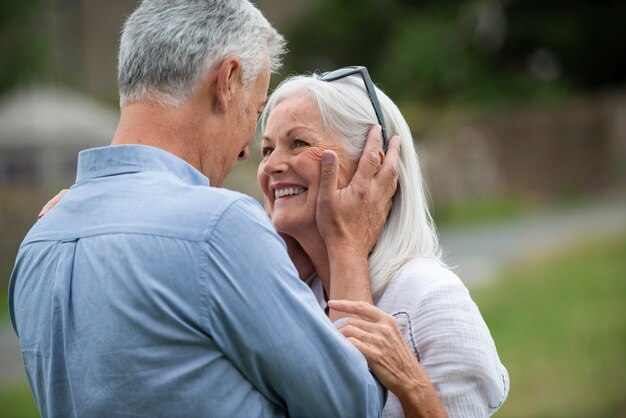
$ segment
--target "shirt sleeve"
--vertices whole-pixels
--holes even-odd
[[[208,281],[208,319],[211,336],[225,354],[257,389],[271,401],[286,409],[290,416],[307,416],[360,417],[379,416],[384,403],[385,391],[369,371],[365,359],[336,329],[320,309],[311,291],[298,277],[297,272],[289,258],[284,243],[276,233],[268,218],[257,203],[251,199],[241,199],[233,203],[217,223],[209,240],[208,270],[213,276]]]
[[[508,373],[500,361],[491,335],[477,307],[471,298],[466,288],[460,282],[457,284],[447,284],[437,287],[429,292],[412,316],[412,331],[415,336],[421,364],[437,390],[450,417],[466,417],[470,418],[487,417],[494,414],[507,397],[509,386]]]

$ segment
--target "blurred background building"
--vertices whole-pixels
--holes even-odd
[[[598,0],[594,2],[491,0],[260,0],[255,3],[288,39],[290,51],[280,74],[272,79],[273,86],[289,74],[332,69],[347,65],[366,65],[375,82],[398,104],[412,129],[447,259],[470,286],[477,282],[476,295],[512,376],[512,395],[499,416],[524,417],[626,417],[626,367],[624,363],[626,318],[622,307],[626,294],[626,24],[626,3],[622,0]],[[43,204],[59,189],[73,184],[78,150],[109,143],[118,119],[116,72],[118,42],[122,24],[139,2],[132,0],[1,0],[0,5],[0,237],[0,410],[0,416],[21,416],[14,410],[24,392],[23,372],[15,357],[2,358],[16,343],[6,320],[6,286],[19,244]],[[238,163],[226,186],[260,198],[255,178],[260,151],[253,149],[249,161]],[[581,246],[560,264],[572,267],[523,270],[550,256]],[[579,288],[581,298],[563,302]],[[578,358],[562,354],[580,348]],[[33,406],[27,394],[24,403]]]
[[[26,88],[16,90],[6,95],[0,105],[0,183],[6,187],[12,186],[33,187],[46,190],[66,185],[75,177],[78,152],[87,148],[108,145],[118,122],[118,114],[112,109],[88,97],[65,88],[31,86]]]

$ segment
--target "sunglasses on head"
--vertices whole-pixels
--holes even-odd
[[[388,140],[386,127],[382,110],[373,83],[366,67],[362,66],[348,66],[336,70],[323,73],[318,79],[329,82],[341,79],[353,75],[360,74],[363,80],[370,100],[373,106],[378,122],[381,126],[382,142],[382,150],[386,153],[388,144]]]

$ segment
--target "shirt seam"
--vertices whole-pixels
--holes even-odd
[[[393,317],[396,318],[399,316],[406,316],[408,322],[407,326],[409,331],[410,343],[412,350],[417,358],[418,362],[421,362],[421,356],[419,348],[416,339],[414,335],[411,317],[408,311],[399,311],[392,314]]]
[[[501,400],[499,404],[495,405],[492,405],[489,401],[488,403],[489,409],[494,410],[499,409],[506,399],[506,394],[508,393],[507,384],[507,380],[505,377],[504,373],[499,373],[501,374],[503,385],[503,395]]]
[[[161,173],[166,172],[171,174],[171,172],[166,170],[161,171],[153,170],[144,170],[137,166],[123,165],[125,166],[120,166],[97,170],[86,173],[77,178],[75,185],[78,185],[94,179],[116,175],[129,174],[141,172],[157,172]]]
[[[86,238],[107,235],[145,235],[163,238],[173,239],[190,242],[206,242],[207,237],[199,237],[198,239],[188,238],[168,234],[147,232],[127,231],[106,232],[96,232],[89,234],[79,235],[72,237],[61,237],[57,236],[45,237],[33,237],[27,241],[24,241],[20,247],[21,248],[40,242],[54,242],[73,241]],[[203,234],[211,234],[211,231],[204,231]]]
[[[207,267],[204,273],[203,279],[207,286],[203,286],[198,282],[198,286],[205,289],[204,302],[201,308],[206,311],[206,319],[208,327],[207,330],[209,334],[213,327],[212,328],[211,310],[209,306],[209,289],[208,284],[210,279],[208,274],[209,254],[213,246],[212,242],[213,234],[229,209],[235,205],[235,204],[246,200],[246,196],[239,196],[223,208],[222,213],[218,216],[213,224],[213,227],[208,231],[208,235],[204,241],[207,245],[207,252],[204,256],[205,262]]]

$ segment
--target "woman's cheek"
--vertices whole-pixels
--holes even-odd
[[[301,155],[303,156],[317,162],[321,162],[322,155],[324,151],[329,148],[313,147],[308,147]]]
[[[343,148],[339,146],[326,144],[324,145],[312,146],[306,149],[303,153],[309,157],[319,162],[321,162],[322,155],[324,151],[330,150],[335,152],[338,157],[340,162],[340,167],[345,159],[344,152]]]

